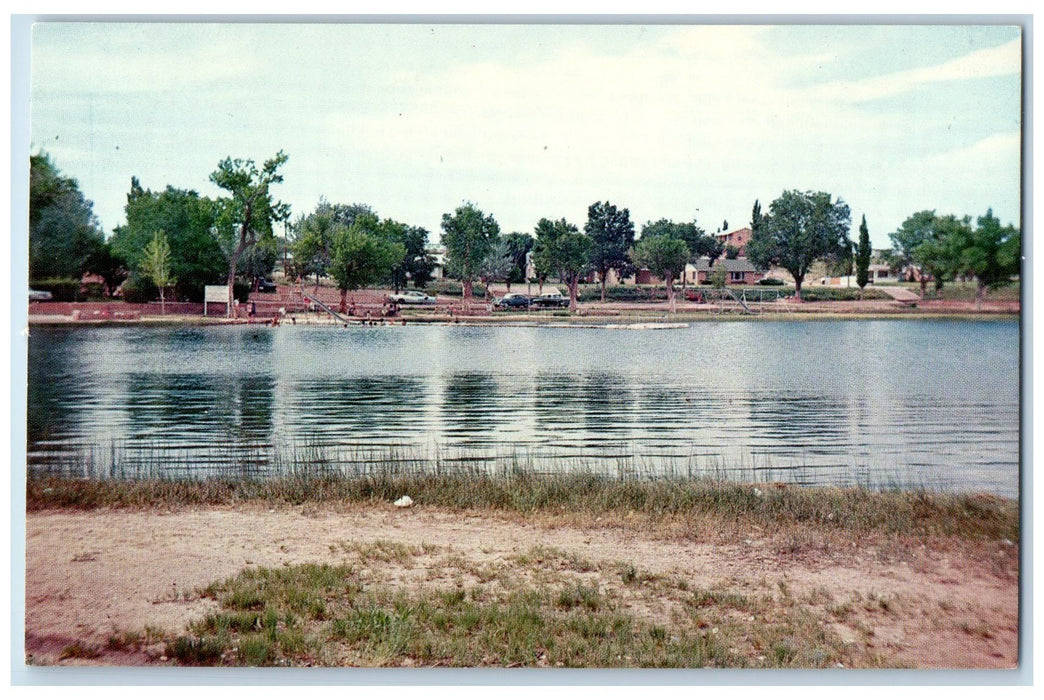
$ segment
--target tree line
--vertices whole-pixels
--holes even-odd
[[[436,262],[430,252],[428,230],[379,216],[368,204],[333,204],[321,197],[314,211],[291,222],[289,206],[275,199],[270,189],[284,180],[279,170],[289,158],[281,151],[258,167],[252,160],[225,158],[210,175],[210,181],[227,194],[213,199],[185,189],[148,190],[133,177],[125,206],[126,224],[116,227],[107,241],[76,181],[63,175],[43,152],[30,158],[30,280],[80,279],[86,271],[101,275],[110,291],[122,283],[126,299],[165,297],[165,291],[173,286],[177,298],[200,301],[205,285],[227,284],[230,310],[236,288],[270,276],[280,256],[285,256],[285,276],[294,280],[332,278],[340,290],[343,309],[348,291],[375,284],[424,287],[432,278]],[[593,274],[599,282],[603,302],[610,273],[622,278],[645,268],[663,280],[673,309],[675,280],[684,278],[686,265],[704,257],[712,267],[719,257],[735,258],[739,251],[706,232],[696,221],[676,222],[666,219],[645,223],[638,237],[628,209],[600,201],[590,205],[583,229],[565,219],[540,218],[531,234],[516,232],[503,235],[494,217],[468,202],[443,215],[441,224],[446,274],[460,281],[464,298],[472,298],[474,284],[540,282],[555,278],[568,287],[571,309],[576,307],[579,283]],[[763,213],[757,200],[752,209],[747,257],[758,268],[782,267],[793,277],[798,298],[812,263],[824,261],[836,268],[855,269],[860,289],[867,283],[871,252],[865,215],[857,244],[849,240],[850,210],[846,202],[827,193],[786,190]],[[917,269],[923,287],[968,275],[979,280],[979,300],[987,289],[1005,284],[1020,268],[1021,233],[1011,225],[1002,226],[989,210],[973,229],[970,220],[923,211],[909,217],[892,236],[893,248],[886,257],[896,269]],[[274,234],[278,223],[285,224],[283,240]],[[526,266],[531,255],[534,278],[529,279]]]

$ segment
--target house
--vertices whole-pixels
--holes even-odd
[[[428,248],[426,252],[430,255],[433,261],[433,266],[431,274],[432,279],[441,279],[445,277],[445,271],[446,253],[445,249],[437,247]]]
[[[716,234],[715,237],[723,246],[732,246],[739,250],[738,256],[744,257],[746,253],[746,246],[750,239],[753,233],[751,229],[745,227],[729,232]]]
[[[695,263],[686,266],[686,282],[694,284],[706,284],[709,276],[715,271],[722,269],[726,272],[726,284],[753,285],[766,276],[766,272],[757,268],[745,257],[739,257],[734,259],[718,258],[711,267],[709,258],[701,257]]]

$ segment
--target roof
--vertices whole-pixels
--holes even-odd
[[[734,259],[722,258],[718,258],[712,267],[707,257],[701,257],[696,262],[695,267],[697,271],[706,272],[715,269],[723,269],[729,272],[764,272],[756,267],[745,257],[739,257]]]

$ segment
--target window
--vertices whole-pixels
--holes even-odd
[[[736,283],[740,283],[745,281],[745,272],[732,271],[730,274],[730,281]]]

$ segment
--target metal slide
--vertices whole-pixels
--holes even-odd
[[[335,318],[338,322],[346,324],[350,323],[354,323],[354,321],[342,316],[320,300],[308,293],[302,290],[301,294],[306,299],[310,301]]]

